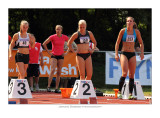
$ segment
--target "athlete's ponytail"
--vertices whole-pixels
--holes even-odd
[[[137,29],[137,25],[135,21],[133,27],[135,29]]]

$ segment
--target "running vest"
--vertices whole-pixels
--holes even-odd
[[[90,37],[88,31],[86,29],[86,34],[85,35],[81,35],[79,31],[78,30],[78,35],[77,39],[76,39],[73,41],[77,44],[82,44],[89,43],[90,39]]]
[[[29,64],[39,64],[40,62],[39,61],[39,57],[40,53],[41,43],[37,43],[36,41],[34,48],[31,48],[30,44],[29,47]]]
[[[123,42],[135,42],[136,40],[136,33],[134,28],[133,30],[133,35],[127,35],[127,28],[126,28],[123,36],[122,39]]]
[[[20,32],[18,32],[18,40],[16,42],[16,46],[19,48],[29,48],[29,39],[30,41],[29,36],[27,32],[27,37],[25,38],[23,38],[20,36]]]

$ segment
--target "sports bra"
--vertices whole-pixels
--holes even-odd
[[[134,28],[133,30],[133,35],[128,35],[127,32],[127,28],[126,28],[122,38],[123,43],[124,42],[135,42],[136,40],[136,33]]]
[[[18,32],[18,40],[16,42],[16,46],[19,48],[29,48],[29,41],[30,39],[28,34],[27,32],[27,37],[26,38],[22,38],[20,35],[20,32]]]
[[[90,39],[90,37],[88,31],[86,29],[86,34],[85,35],[81,35],[81,34],[78,30],[78,36],[75,40],[75,43],[78,44],[82,44],[89,43]]]

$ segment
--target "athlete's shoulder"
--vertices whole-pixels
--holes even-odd
[[[119,31],[124,32],[125,32],[126,28],[123,28]]]
[[[72,36],[78,36],[78,31],[76,32],[74,32]]]
[[[58,35],[54,34],[52,35],[51,36],[50,34],[49,39],[52,39],[56,37]]]
[[[50,36],[55,37],[58,35],[54,34]]]
[[[66,41],[69,39],[67,35],[62,34],[62,38],[63,36]]]
[[[119,33],[119,35],[124,35],[126,28],[122,28]]]
[[[18,32],[13,35],[13,40],[17,40],[19,37],[19,33]]]
[[[89,31],[87,32],[90,34],[93,32]]]
[[[64,37],[69,37],[67,35],[63,34],[61,35]]]
[[[136,33],[140,33],[141,32],[137,29],[134,29]]]
[[[92,31],[88,31],[89,34],[93,34]]]

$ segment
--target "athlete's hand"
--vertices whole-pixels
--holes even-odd
[[[89,51],[90,54],[91,52],[91,55],[94,51],[94,49],[89,48],[88,52]]]
[[[41,66],[45,65],[44,64],[43,60],[42,62],[41,60]]]
[[[144,58],[144,53],[140,53],[140,57],[142,61]]]
[[[12,61],[13,60],[13,56],[11,55],[9,55],[9,60]]]
[[[117,55],[115,55],[115,58],[118,63],[119,60],[119,56]]]
[[[49,54],[50,56],[54,56],[53,55],[50,51]]]
[[[67,55],[69,53],[63,53],[62,55],[63,57]]]

